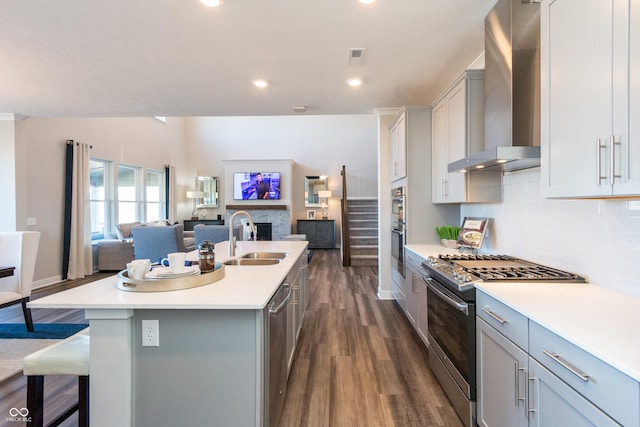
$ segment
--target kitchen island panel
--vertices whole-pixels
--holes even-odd
[[[135,426],[179,425],[260,425],[264,389],[260,377],[264,368],[263,311],[240,310],[136,310],[135,315],[134,351],[135,377],[134,386]],[[159,320],[159,347],[143,347],[141,325],[143,319]]]

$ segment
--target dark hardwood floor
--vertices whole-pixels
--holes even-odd
[[[377,267],[342,267],[339,250],[316,250],[309,266],[309,285],[310,297],[297,351],[290,374],[286,400],[280,426],[458,426],[462,425],[429,368],[426,350],[394,301],[382,301],[377,298]]]
[[[311,427],[420,426],[463,426],[428,367],[426,350],[394,301],[377,300],[377,267],[342,267],[339,250],[315,250],[309,266],[309,303],[289,381],[285,405],[280,423],[280,427],[307,426]],[[46,420],[52,419],[76,398],[76,383],[74,379],[63,377],[47,377],[45,395],[48,405],[45,415]],[[0,426],[16,427],[18,423],[5,421],[11,407],[24,408],[27,383],[21,374],[0,384]],[[33,310],[34,322],[84,322],[82,310]],[[0,310],[0,322],[23,322],[20,305]],[[33,298],[57,291],[59,287],[53,287],[45,291],[34,294]],[[62,425],[68,427],[77,425],[74,416]],[[75,286],[74,282],[61,287]]]

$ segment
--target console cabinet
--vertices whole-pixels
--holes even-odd
[[[335,220],[297,220],[297,233],[306,235],[310,249],[334,249],[336,242],[336,229]]]
[[[224,225],[224,219],[219,219],[221,220],[185,220],[183,221],[184,225],[184,231],[193,231],[193,227],[196,225],[202,224],[207,225]]]

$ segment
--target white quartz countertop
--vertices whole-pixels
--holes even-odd
[[[476,288],[504,303],[539,324],[638,381],[640,381],[640,298],[587,283],[548,283],[506,282],[488,282],[477,284]]]
[[[532,320],[640,382],[640,298],[603,287],[587,283],[565,283],[559,282],[539,283],[516,281],[479,283],[476,287]],[[439,245],[406,245],[407,249],[424,258],[442,253],[454,253],[459,252]]]
[[[189,289],[163,292],[133,292],[120,290],[116,287],[118,279],[116,275],[29,302],[29,308],[121,309],[263,309],[274,293],[306,249],[309,242],[303,241],[238,241],[235,259],[246,253],[258,251],[269,252],[285,252],[289,254],[279,264],[260,266],[225,266],[225,278],[214,283]],[[228,242],[222,242],[215,245],[216,262],[225,262],[228,258]],[[188,253],[187,260],[198,260],[196,251]]]

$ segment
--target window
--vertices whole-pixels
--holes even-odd
[[[118,223],[128,223],[137,221],[138,216],[138,168],[128,166],[118,165],[117,208],[117,215]]]
[[[109,162],[95,159],[90,159],[90,200],[91,222],[91,230],[92,240],[99,239],[103,239],[108,225],[108,189],[107,185],[108,179],[108,166]]]
[[[165,171],[146,170],[140,167],[118,164],[113,162],[92,158],[90,162],[90,192],[91,226],[92,240],[106,239],[113,238],[116,224],[120,223],[157,221],[165,218],[166,201],[165,196]]]
[[[164,198],[164,184],[163,180],[164,174],[161,172],[148,170],[146,174],[146,222],[156,221],[165,217],[164,212],[165,207]]]

